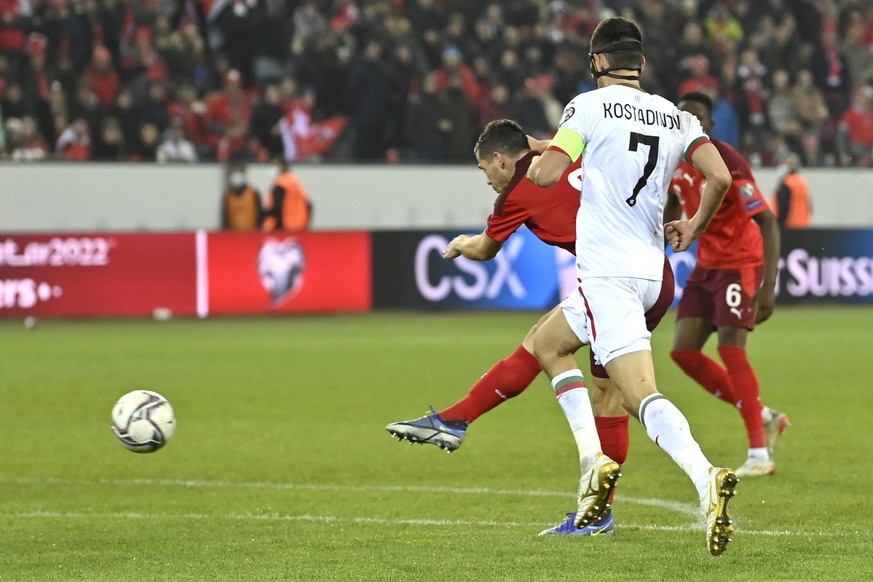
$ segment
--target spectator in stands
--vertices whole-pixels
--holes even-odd
[[[264,87],[262,97],[252,109],[251,130],[253,135],[272,158],[283,154],[283,147],[279,124],[285,112],[282,103],[282,97],[277,83],[269,82]]]
[[[751,145],[756,151],[760,151],[766,142],[766,102],[768,95],[767,84],[768,80],[766,67],[760,61],[758,51],[752,48],[747,48],[742,51],[739,65],[737,69],[738,85],[738,94],[742,96],[742,100],[744,104],[739,113],[741,124],[750,130]]]
[[[183,123],[185,137],[190,140],[200,152],[214,155],[214,151],[207,142],[204,125],[204,115],[206,111],[205,103],[199,98],[196,88],[190,84],[185,84],[178,88],[176,94],[176,100],[168,106],[168,112],[172,118],[180,118]]]
[[[807,130],[811,130],[818,134],[821,126],[827,122],[828,116],[828,111],[826,103],[821,93],[814,83],[812,74],[807,68],[799,71],[796,82],[791,89],[792,108],[799,120]]]
[[[142,122],[139,128],[137,140],[130,149],[128,153],[128,157],[131,161],[152,162],[156,161],[157,150],[160,140],[160,129],[154,124],[150,122]]]
[[[697,92],[712,93],[717,92],[719,83],[714,77],[709,74],[709,69],[710,65],[709,60],[706,56],[699,54],[687,58],[684,67],[687,71],[687,76],[680,85],[678,91],[679,95],[683,95],[691,92]]]
[[[212,4],[213,13],[211,17],[215,27],[221,34],[223,52],[228,55],[231,67],[239,72],[241,85],[246,88],[250,87],[255,83],[254,63],[264,40],[264,32],[268,24],[266,0],[245,0],[222,3],[216,2]]]
[[[127,89],[123,89],[117,96],[114,107],[110,109],[109,115],[119,120],[122,131],[124,142],[129,145],[134,143],[138,140],[139,126],[139,112],[134,103],[134,99],[131,91]]]
[[[821,91],[826,102],[831,116],[837,118],[841,115],[847,103],[852,84],[849,68],[844,55],[840,50],[838,42],[836,24],[831,22],[823,27],[820,46],[814,53],[810,64],[816,85]]]
[[[91,143],[89,126],[85,119],[81,118],[76,118],[62,131],[56,145],[55,150],[58,157],[65,160],[72,161],[82,161],[89,160],[91,156]]]
[[[728,6],[723,4],[718,4],[711,9],[704,21],[704,25],[708,34],[714,46],[716,52],[720,53],[725,51],[727,45],[733,43],[741,41],[744,36],[744,31],[741,23],[734,15],[730,13]],[[679,94],[684,94],[681,90]]]
[[[90,81],[86,78],[81,78],[78,82],[73,100],[70,104],[70,115],[73,117],[81,117],[87,122],[93,134],[99,126],[103,117],[103,112],[98,98],[91,85]]]
[[[461,162],[469,159],[479,134],[478,121],[478,113],[473,103],[469,98],[463,87],[463,80],[459,75],[450,79],[449,86],[442,92],[446,108],[446,115],[451,124],[451,130],[448,134],[445,146],[445,161],[454,162]]]
[[[720,94],[713,91],[703,91],[703,93],[709,96],[713,102],[713,114],[712,112],[713,127],[710,132],[710,136],[716,138],[729,144],[736,149],[739,145],[740,139],[740,125],[735,111],[732,104]]]
[[[265,204],[263,227],[265,231],[300,231],[307,230],[310,226],[312,214],[312,206],[305,189],[291,169],[290,164],[281,159],[275,159],[273,163],[275,176]]]
[[[437,72],[431,72],[424,78],[421,90],[418,94],[411,97],[407,110],[407,115],[404,125],[408,147],[408,156],[411,161],[422,162],[434,162],[443,160],[445,156],[445,146],[448,134],[452,131],[452,123],[448,114],[448,105],[441,94],[437,89]]]
[[[152,81],[147,84],[147,91],[138,108],[138,116],[140,121],[153,123],[158,129],[160,133],[169,125],[170,115],[169,111],[171,103],[168,86],[164,81]]]
[[[770,128],[781,134],[785,135],[791,133],[792,125],[793,120],[797,117],[791,96],[790,78],[788,72],[784,70],[778,70],[773,74],[772,83],[772,92],[767,103],[767,113],[769,120]]]
[[[167,68],[165,63],[154,47],[152,40],[152,30],[147,26],[140,26],[135,31],[132,38],[128,37],[122,43],[120,49],[122,80],[126,82],[150,80],[165,80],[167,76]]]
[[[11,157],[13,161],[38,161],[46,159],[50,156],[51,151],[45,139],[39,132],[38,125],[34,117],[28,116],[21,117],[21,125],[17,137],[11,144]]]
[[[840,52],[849,71],[849,78],[856,84],[862,83],[867,73],[866,69],[871,60],[871,53],[864,38],[866,31],[862,13],[856,9],[850,9],[845,19],[844,32],[840,44]],[[868,25],[873,29],[873,22]]]
[[[261,227],[263,216],[263,209],[259,192],[247,182],[247,164],[240,158],[236,158],[228,164],[225,176],[226,184],[221,206],[221,225],[223,229],[234,231],[258,231]]]
[[[678,70],[666,69],[662,72],[665,77],[665,86],[677,88],[686,74],[682,71],[688,71],[692,63],[700,57],[704,57],[707,63],[714,63],[714,54],[709,45],[703,28],[696,20],[689,20],[682,29],[682,34],[676,47],[675,61],[679,64]]]
[[[512,105],[511,118],[519,123],[526,133],[540,139],[549,139],[554,133],[554,128],[558,123],[552,124],[546,111],[546,107],[541,97],[542,86],[550,84],[547,76],[543,75],[536,78],[528,78],[524,83],[524,89],[516,98]]]
[[[525,76],[520,64],[518,53],[513,49],[507,48],[501,51],[494,75],[496,81],[508,87],[513,93],[521,88],[524,82]]]
[[[873,163],[873,105],[873,88],[867,85],[859,85],[854,92],[851,106],[844,112],[839,121],[837,142],[841,165],[870,167]]]
[[[98,149],[103,119],[115,116],[125,133],[125,146],[138,159],[139,126],[148,121],[163,131],[171,116],[184,118],[186,138],[195,144],[199,159],[214,160],[239,150],[265,159],[277,152],[278,142],[269,143],[261,118],[251,127],[251,103],[266,104],[264,79],[293,75],[301,85],[314,88],[318,108],[310,112],[312,124],[337,116],[349,116],[357,138],[349,140],[349,156],[380,161],[410,133],[400,126],[412,117],[402,110],[427,74],[439,71],[441,87],[460,75],[462,88],[478,110],[479,121],[488,120],[487,107],[500,106],[503,89],[495,90],[499,102],[488,104],[491,90],[504,85],[511,103],[525,93],[524,80],[547,73],[554,82],[553,93],[562,104],[591,86],[586,55],[589,38],[603,6],[640,21],[655,57],[643,73],[644,88],[673,97],[683,80],[722,96],[719,104],[728,119],[732,108],[738,115],[750,159],[768,163],[785,144],[813,163],[837,164],[837,122],[850,102],[852,85],[873,85],[873,20],[858,0],[731,1],[633,0],[615,3],[518,0],[511,2],[466,2],[436,0],[353,2],[251,0],[178,2],[99,0],[0,0],[0,86],[1,105],[6,116],[33,116],[42,135],[53,145],[75,117],[86,117]],[[791,92],[793,114],[781,96],[768,105],[769,73],[781,70],[798,80]],[[382,44],[378,60],[363,58],[372,43]],[[719,119],[716,133],[726,132],[734,124]],[[804,70],[812,71],[813,88],[806,88]],[[363,96],[350,97],[353,77]],[[162,84],[166,95],[155,99],[152,89]],[[821,91],[830,110],[820,115]],[[283,106],[300,97],[283,95]],[[236,90],[231,86],[235,71],[240,81]]]
[[[464,62],[462,53],[458,46],[449,44],[444,50],[442,54],[442,65],[437,71],[437,86],[438,90],[444,90],[459,79],[460,85],[470,102],[477,103],[480,97],[480,88],[472,69]]]
[[[123,130],[118,119],[113,117],[106,117],[102,121],[94,143],[91,159],[95,161],[110,161],[114,162],[126,160],[126,147]]]
[[[389,74],[382,60],[383,49],[379,41],[371,40],[365,46],[363,57],[351,71],[347,90],[348,106],[350,113],[350,125],[353,131],[352,140],[352,151],[355,160],[362,161],[384,160],[388,145],[387,129],[391,116],[391,98]]]
[[[233,139],[245,138],[251,114],[251,109],[248,98],[242,87],[242,77],[239,71],[232,69],[225,74],[223,89],[210,95],[205,102],[206,110],[203,117],[206,141],[217,148],[220,141],[226,137]]]
[[[120,77],[114,68],[110,51],[104,45],[97,45],[94,49],[90,64],[84,71],[83,77],[89,80],[101,106],[106,107],[114,103],[120,88]]]
[[[185,128],[183,119],[177,117],[171,120],[168,128],[164,133],[164,139],[158,147],[156,154],[156,161],[160,163],[171,163],[176,162],[189,163],[193,163],[198,161],[196,149],[193,143],[185,138]]]
[[[487,95],[480,103],[478,107],[479,115],[479,127],[484,128],[487,123],[493,120],[500,119],[506,119],[511,117],[510,93],[507,87],[502,84],[498,83],[491,86]]]
[[[26,31],[29,27],[27,13],[29,6],[18,0],[6,0],[0,4],[0,53],[13,54],[21,52],[24,48],[26,40]]]
[[[317,123],[313,121],[313,113],[316,101],[314,89],[306,86],[300,93],[299,97],[286,107],[286,114],[278,123],[283,144],[284,158],[287,162],[321,156],[329,151],[345,129],[348,121],[343,117],[334,117]]]
[[[5,88],[0,99],[0,109],[5,118],[21,118],[26,115],[30,107],[24,98],[24,94],[20,85],[14,82],[10,82]]]

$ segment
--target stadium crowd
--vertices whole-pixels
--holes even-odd
[[[866,0],[517,0],[478,2],[466,0],[0,0],[0,156],[6,160],[137,161],[188,162],[245,158],[262,162],[276,157],[351,161],[470,162],[473,142],[489,119],[511,117],[536,137],[549,137],[557,126],[564,104],[579,92],[594,88],[588,69],[587,46],[593,27],[605,15],[622,14],[641,24],[652,65],[644,72],[643,87],[673,100],[686,91],[705,91],[716,100],[714,135],[736,146],[755,165],[775,165],[794,152],[807,166],[873,166],[873,2]]]

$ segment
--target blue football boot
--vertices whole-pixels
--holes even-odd
[[[407,440],[411,443],[428,444],[433,444],[449,453],[457,449],[461,446],[470,423],[466,421],[447,421],[442,419],[435,409],[431,405],[430,409],[431,413],[414,420],[396,422],[387,425],[386,429],[391,435],[396,437],[400,440]]]
[[[615,525],[611,510],[609,509],[604,518],[598,521],[581,528],[575,528],[576,512],[567,513],[567,519],[558,525],[540,532],[539,536],[556,534],[561,535],[576,535],[587,536],[608,535],[614,533]]]

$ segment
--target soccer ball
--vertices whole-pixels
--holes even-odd
[[[112,432],[122,446],[136,453],[151,453],[164,446],[174,433],[176,424],[174,411],[168,400],[155,392],[144,390],[137,390],[128,393],[121,397],[112,409],[111,420]]]

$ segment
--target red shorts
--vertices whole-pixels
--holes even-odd
[[[661,291],[654,305],[645,313],[647,330],[652,331],[655,329],[669,309],[673,302],[675,290],[675,277],[670,262],[665,256]],[[603,366],[595,362],[594,350],[589,350],[590,367],[592,376],[599,378],[609,378],[608,374]]]
[[[744,327],[752,331],[755,325],[756,309],[754,298],[763,280],[763,266],[712,270],[703,268],[698,265],[693,270],[686,283],[678,308],[677,320],[688,317],[699,317],[707,320],[717,327]]]

